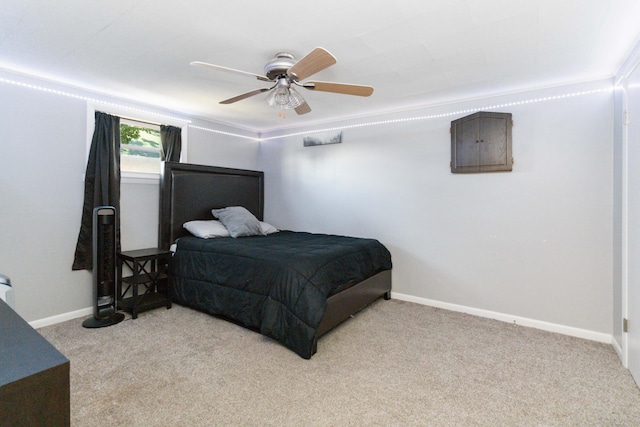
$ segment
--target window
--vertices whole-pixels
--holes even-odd
[[[87,112],[86,159],[90,152],[95,123],[95,112],[100,111],[120,117],[121,129],[121,184],[145,184],[158,185],[162,170],[163,151],[161,147],[160,134],[160,123],[181,128],[182,141],[181,162],[187,162],[187,120],[154,112],[135,109],[135,116],[131,116],[132,112],[130,108],[123,106],[111,105],[107,108],[100,104],[87,103]]]
[[[121,139],[121,171],[135,173],[151,173],[156,174],[160,173],[162,154],[162,148],[160,136],[160,126],[126,119],[121,119],[120,125]]]

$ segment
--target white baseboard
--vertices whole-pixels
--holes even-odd
[[[93,306],[88,308],[82,309],[71,312],[61,314],[50,317],[29,322],[30,325],[35,329],[53,325],[59,323],[93,314]]]
[[[614,348],[618,355],[622,355],[622,350],[612,335],[568,326],[562,325],[486,310],[428,299],[394,292],[392,292],[392,298],[396,299],[468,314],[533,328],[613,345]],[[87,308],[50,317],[30,322],[28,323],[35,329],[90,315],[93,314],[93,307]]]
[[[613,335],[562,325],[547,322],[501,313],[470,307],[454,304],[392,292],[392,298],[434,307],[501,321],[518,325],[524,326],[575,337],[608,344],[614,344]]]
[[[622,348],[622,344],[613,336],[612,337],[612,345],[614,349],[619,357],[622,363],[625,368],[628,368],[627,363],[626,363]]]

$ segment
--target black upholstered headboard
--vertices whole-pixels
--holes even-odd
[[[159,234],[159,247],[167,249],[180,237],[189,234],[183,228],[183,224],[190,220],[209,220],[214,219],[211,213],[211,209],[232,206],[243,206],[255,215],[259,220],[263,220],[264,198],[264,172],[171,162],[165,162],[162,169],[160,191]]]

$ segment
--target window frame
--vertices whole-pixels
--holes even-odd
[[[160,126],[161,125],[169,125],[181,128],[181,133],[182,143],[180,161],[187,162],[187,137],[188,121],[168,118],[162,114],[149,111],[144,111],[138,108],[127,108],[123,106],[105,105],[87,102],[87,130],[86,159],[88,159],[95,126],[95,112],[99,111],[117,116],[123,120]],[[159,185],[160,179],[160,170],[156,173],[133,172],[121,170],[121,184],[152,184]]]

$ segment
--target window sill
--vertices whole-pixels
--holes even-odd
[[[144,184],[159,185],[160,179],[160,173],[152,173],[130,172],[121,172],[121,184]]]

